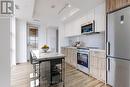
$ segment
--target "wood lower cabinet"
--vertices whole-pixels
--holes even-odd
[[[70,62],[75,68],[77,65],[77,49],[69,49],[70,51],[71,58],[71,62]]]
[[[103,50],[96,50],[92,49],[94,50],[90,50],[90,75],[95,78],[101,81],[106,82],[106,64],[105,51]]]
[[[66,57],[65,58],[65,62],[73,66],[74,67],[78,66],[77,65],[77,49],[72,47],[73,48],[69,47],[71,48],[67,47],[63,47],[62,49],[61,47],[61,53],[63,53]]]
[[[130,5],[130,0],[106,0],[107,10],[108,13],[119,9],[126,6]]]
[[[104,50],[92,49],[90,51],[90,75],[95,78],[103,82],[106,82],[106,64],[105,51]],[[72,48],[64,47],[66,48],[61,48],[61,53],[65,54],[66,58],[65,59],[66,63],[67,63],[74,67],[77,67],[77,49],[76,48]]]

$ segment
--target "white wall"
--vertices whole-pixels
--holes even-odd
[[[39,42],[38,40],[39,48],[40,50],[42,45],[43,47],[44,44],[48,44],[49,42],[50,41],[46,39],[50,39],[46,37],[49,36],[47,34],[48,30],[46,29],[48,29],[48,25],[43,23],[42,21],[39,25],[40,25],[38,31],[39,33],[38,38]],[[65,38],[65,35],[64,24],[62,23],[58,25],[59,35],[59,44],[58,42],[59,46],[59,53],[60,51],[60,47],[67,46],[69,44],[67,38]],[[50,28],[49,32],[51,30]],[[51,36],[50,35],[50,37],[51,37]],[[52,45],[51,44],[51,46],[52,46]]]
[[[27,23],[26,25],[27,22],[23,20],[19,19],[17,19],[16,22],[16,62],[18,63],[22,63],[27,62]]]
[[[56,47],[57,43],[56,40],[57,42],[56,32],[57,28],[47,28],[47,44],[49,45],[50,49],[48,50],[55,52],[56,52]]]
[[[48,40],[46,39],[50,39],[46,37],[48,36],[47,33],[48,31],[47,30],[49,25],[45,23],[42,21],[40,21],[40,23],[35,24],[38,25],[38,48],[41,49],[41,48],[44,44],[48,44]],[[64,25],[63,23],[59,23],[61,24],[57,25],[59,32],[59,53],[60,51],[60,47],[67,46],[69,44],[67,38],[65,38],[65,34]]]
[[[11,53],[15,54],[15,50],[14,52],[11,48],[13,48],[11,44],[11,31],[13,28],[14,30],[13,25],[14,21],[12,19],[14,18],[10,14],[6,15],[7,14],[1,14],[0,12],[0,41],[1,39],[0,46],[0,87],[11,87],[10,76],[11,78],[10,74],[11,76],[11,62],[12,64],[11,60],[13,55]],[[8,1],[6,0],[0,0],[1,1]],[[14,41],[14,40],[12,41],[13,43]],[[1,10],[1,5],[0,8]],[[9,0],[7,0],[9,1],[11,1]],[[11,0],[12,1],[14,0]]]
[[[42,46],[47,43],[46,36],[46,26],[45,25],[41,23],[38,30],[38,47],[40,50]]]
[[[60,48],[66,46],[68,46],[69,45],[68,38],[65,38],[65,28],[64,24],[60,23],[62,24],[59,24],[58,30],[59,29],[59,53],[61,49]]]
[[[0,46],[0,87],[10,87],[10,71],[11,67],[10,66],[10,57],[11,59],[10,54],[10,28],[11,22],[10,17],[0,17],[0,41],[1,39]]]
[[[11,40],[11,65],[16,65],[16,21],[15,17],[10,18],[12,19],[11,28],[11,38],[10,36]]]

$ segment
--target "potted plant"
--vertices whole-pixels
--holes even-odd
[[[43,45],[41,49],[45,52],[47,52],[49,50],[49,46],[46,44],[44,45]]]

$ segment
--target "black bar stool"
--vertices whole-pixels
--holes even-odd
[[[35,87],[36,85],[37,78],[39,81],[40,82],[39,78],[40,79],[39,77],[41,76],[39,76],[40,74],[39,70],[40,66],[38,65],[40,65],[39,61],[36,60],[37,58],[33,52],[30,52],[30,62],[33,66],[33,77]],[[40,83],[39,82],[39,84],[40,84]]]

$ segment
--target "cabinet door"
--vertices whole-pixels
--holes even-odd
[[[65,48],[62,48],[61,46],[61,53],[65,55]]]
[[[72,64],[75,68],[77,65],[77,50],[76,49],[72,49]]]
[[[128,0],[128,5],[130,5],[130,0]]]
[[[110,12],[110,0],[106,0],[106,12]]]
[[[116,9],[118,9],[124,7],[128,5],[130,5],[129,0],[116,0]]]
[[[123,2],[122,4],[123,0],[107,0],[107,4],[106,2],[107,6],[107,12],[110,12],[120,8],[123,6]]]
[[[92,52],[90,52],[90,75],[93,76],[94,76],[94,63],[95,65],[94,61],[95,63],[94,59],[94,55],[93,57]]]
[[[110,12],[116,9],[116,0],[107,0],[107,4],[106,2],[107,8],[107,12]]]
[[[94,50],[90,51],[90,75],[94,77],[99,80],[103,81],[104,83],[106,80],[106,64],[105,51],[99,51],[101,50],[97,51],[99,50],[94,51],[96,50],[92,51]]]
[[[72,36],[72,33],[74,32],[71,32],[73,28],[73,23],[69,22],[70,23],[65,24],[65,36],[67,37]]]
[[[80,20],[75,20],[70,22],[66,24],[65,25],[65,35],[66,37],[80,35],[81,33],[81,24]]]
[[[69,57],[68,61],[69,59],[68,63],[73,66],[76,67],[77,65],[77,54],[76,49],[71,48],[67,48],[69,49],[68,53]]]
[[[70,48],[68,48],[68,62],[71,66],[71,57],[72,59],[71,55],[72,57],[72,52]]]
[[[128,5],[129,5],[129,1],[127,0],[117,0],[117,2],[116,2],[118,5],[117,9],[118,8],[124,7]]]
[[[99,80],[103,81],[104,83],[106,80],[106,59],[104,58],[100,58],[98,68],[99,66]]]
[[[96,57],[94,52],[92,51],[90,51],[90,75],[96,78],[98,78],[98,58]]]
[[[68,63],[68,50],[69,49],[65,48],[64,49],[65,61],[66,62]]]
[[[73,30],[70,31],[73,32],[73,36],[80,35],[81,35],[81,22],[78,18],[78,20],[75,20],[73,23]]]
[[[123,8],[123,0],[116,0],[115,4],[116,2],[115,6],[117,7],[113,10],[121,8],[122,6]]]
[[[119,9],[128,5],[130,5],[130,0],[107,0],[106,5],[107,3],[107,12],[109,12]]]
[[[88,24],[92,23],[94,19],[94,9],[93,9],[89,11],[87,15],[81,18],[80,19],[81,25]]]
[[[105,31],[106,27],[106,16],[105,7],[105,3],[102,4],[95,8],[95,30],[96,32],[100,32]]]
[[[99,66],[98,64],[99,71],[99,80],[100,80],[104,82],[106,82],[106,64],[105,51],[100,52],[98,53],[98,57],[99,61],[98,59],[99,63],[98,62]]]

